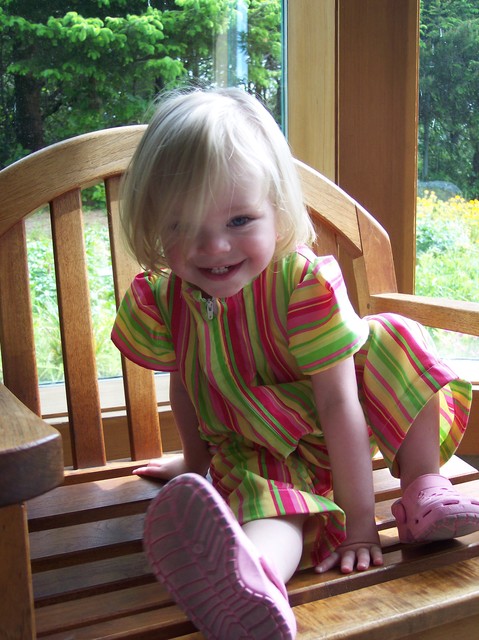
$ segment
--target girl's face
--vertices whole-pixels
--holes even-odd
[[[263,198],[259,182],[250,174],[239,179],[234,186],[226,189],[213,200],[194,238],[190,239],[185,243],[184,236],[179,230],[175,230],[178,236],[170,245],[166,253],[166,258],[172,271],[186,281],[202,290],[205,295],[217,298],[225,298],[237,293],[268,266],[274,255],[277,237],[274,208],[268,200]]]

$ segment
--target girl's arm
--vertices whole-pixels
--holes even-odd
[[[359,402],[354,360],[350,357],[325,371],[312,376],[312,384],[320,421],[328,449],[333,478],[334,501],[345,511],[347,537],[344,543],[329,557],[316,568],[321,573],[339,564],[343,573],[350,573],[356,566],[359,571],[369,568],[371,562],[375,565],[382,565],[382,555],[374,515],[374,493],[372,469],[368,432],[362,408]]]
[[[182,454],[174,456],[166,456],[150,461],[148,465],[134,470],[134,474],[168,480],[183,473],[190,472],[206,475],[211,459],[206,442],[200,438],[198,427],[198,420],[195,409],[184,386],[179,372],[170,373],[170,402],[182,444],[183,450]]]

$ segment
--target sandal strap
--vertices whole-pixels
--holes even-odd
[[[408,502],[410,499],[417,500],[419,495],[426,495],[431,492],[436,493],[435,489],[441,489],[445,492],[450,492],[457,493],[449,479],[439,474],[425,474],[415,479],[406,489],[403,494],[403,502]]]

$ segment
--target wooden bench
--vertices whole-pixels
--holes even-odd
[[[83,241],[80,189],[104,179],[106,186],[115,288],[118,300],[139,268],[123,249],[118,222],[118,182],[145,128],[138,126],[95,132],[45,149],[0,172],[0,333],[4,384],[0,390],[0,638],[98,639],[155,638],[198,639],[202,638],[150,573],[142,549],[142,523],[147,504],[162,485],[130,475],[139,462],[179,448],[179,441],[167,405],[159,414],[153,374],[128,362],[123,363],[126,409],[118,406],[114,422],[109,422],[100,404],[93,345]],[[479,621],[479,534],[428,545],[402,546],[389,507],[399,494],[398,485],[378,458],[374,464],[378,525],[385,554],[385,566],[346,576],[335,570],[320,576],[311,571],[298,572],[287,586],[298,619],[298,639],[339,638],[439,640],[455,632],[466,638],[476,638]],[[317,251],[336,254],[344,270],[351,295],[360,312],[397,311],[430,325],[479,335],[479,305],[423,299],[397,294],[389,238],[367,212],[329,181],[298,162],[307,204],[320,231]],[[40,393],[37,380],[25,238],[25,220],[34,210],[50,202],[62,336],[68,415],[57,424],[62,434],[41,418]],[[479,496],[479,472],[455,457],[444,470],[468,495]],[[106,431],[129,442],[128,450],[107,461]]]

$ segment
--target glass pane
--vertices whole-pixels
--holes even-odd
[[[417,247],[416,292],[423,295],[479,302],[479,170],[479,93],[472,88],[477,86],[479,62],[479,8],[476,2],[429,0],[422,0],[420,18],[420,76],[419,85],[420,101],[418,149],[419,157],[417,224]],[[479,338],[435,331],[433,335],[440,351],[444,357],[469,361],[479,360]],[[473,376],[479,380],[479,361]]]
[[[184,85],[217,86],[237,85],[263,98],[280,123],[282,106],[282,71],[281,0],[169,0],[159,3],[142,0],[77,2],[73,12],[62,2],[35,3],[23,2],[7,3],[0,14],[0,45],[2,52],[0,63],[2,106],[0,113],[0,166],[5,166],[28,153],[59,140],[81,133],[107,127],[143,122],[154,97],[162,90]]]
[[[0,14],[1,78],[2,106],[0,113],[0,166],[5,166],[35,150],[77,134],[113,126],[145,122],[150,105],[160,90],[186,85],[213,86],[239,86],[261,98],[273,113],[278,123],[282,121],[283,94],[281,0],[169,0],[160,3],[141,0],[101,2],[76,2],[74,12],[63,2],[36,3],[24,2],[7,3]],[[49,214],[44,210],[30,218],[28,225],[29,263],[39,377],[42,383],[63,382],[63,375]],[[121,375],[119,354],[110,341],[109,336],[115,313],[105,213],[101,193],[97,187],[86,192],[85,236],[94,328],[97,351],[97,365],[100,378]]]
[[[58,311],[55,271],[49,210],[45,208],[37,212],[27,220],[26,227],[28,254],[28,262],[30,277],[30,287],[38,373],[40,383],[49,383],[62,381],[64,377]]]

